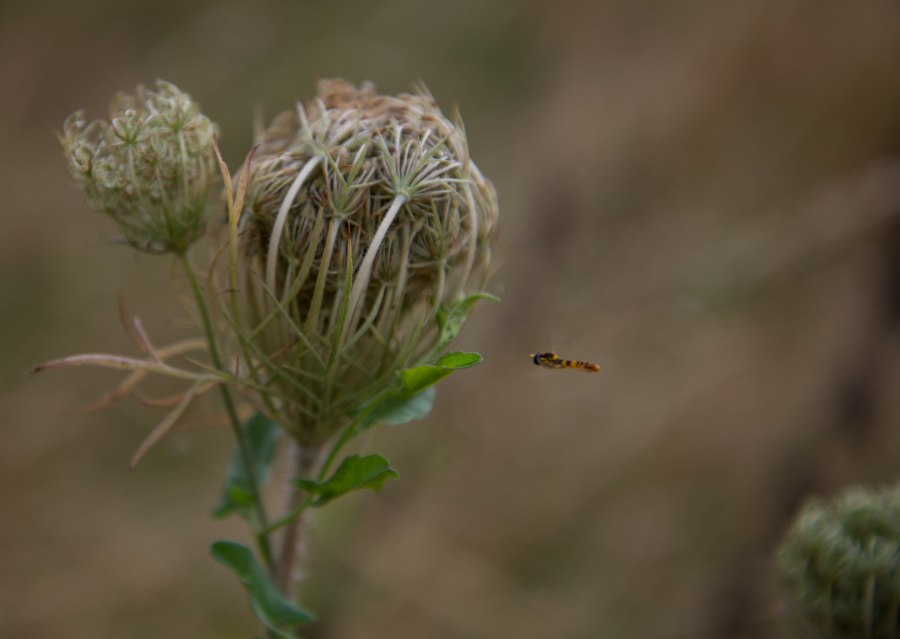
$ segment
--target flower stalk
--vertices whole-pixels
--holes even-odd
[[[224,371],[206,301],[190,259],[185,253],[180,253],[178,258],[191,286],[201,319],[201,323],[207,340],[208,349],[213,366],[218,370]],[[248,482],[256,516],[256,523],[253,533],[260,552],[270,571],[274,571],[275,567],[268,538],[268,520],[262,495],[253,472],[247,472]],[[252,452],[242,427],[228,386],[220,382],[219,387],[224,406],[242,458],[246,468],[251,469],[256,467]]]

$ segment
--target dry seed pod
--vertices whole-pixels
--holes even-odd
[[[878,492],[857,486],[833,501],[810,500],[797,516],[786,536],[779,553],[780,568],[795,596],[798,609],[809,625],[823,637],[839,639],[896,637],[900,629],[900,490],[895,488]]]
[[[174,85],[158,79],[156,91],[148,91],[139,86],[135,95],[117,94],[111,102],[109,119],[86,123],[80,110],[67,118],[59,139],[67,159],[70,172],[91,207],[110,216],[122,232],[124,242],[140,250],[152,253],[183,253],[202,233],[206,217],[207,197],[218,175],[212,145],[216,126],[200,111],[200,107]]]
[[[240,286],[245,317],[243,344],[252,344],[253,373],[277,389],[279,417],[302,440],[316,440],[330,435],[339,417],[350,413],[395,381],[395,371],[433,357],[442,349],[440,323],[450,308],[468,294],[480,292],[485,283],[498,230],[497,192],[470,159],[462,123],[448,121],[424,88],[414,94],[378,95],[369,83],[358,89],[340,79],[320,82],[318,98],[293,113],[280,114],[263,136],[253,164],[241,228],[243,279]]]

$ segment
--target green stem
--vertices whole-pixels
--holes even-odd
[[[282,527],[288,524],[303,513],[307,507],[312,503],[312,496],[308,495],[300,504],[299,504],[283,516],[272,523],[263,531],[265,534],[269,534]]]
[[[328,470],[341,448],[352,438],[357,427],[376,407],[396,389],[391,388],[384,391],[371,400],[368,406],[357,414],[347,425],[329,452],[318,476],[317,481],[323,481]]]
[[[253,455],[237,414],[235,406],[228,387],[222,383],[219,386],[245,468],[260,530],[254,532],[260,552],[271,572],[275,569],[267,534],[268,524],[264,506],[254,472]],[[216,370],[223,370],[221,361],[214,335],[207,305],[191,262],[185,253],[180,253],[179,258],[190,283],[197,303],[206,336],[211,359]]]

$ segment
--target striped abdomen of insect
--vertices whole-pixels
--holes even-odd
[[[530,355],[535,365],[549,369],[554,369],[571,368],[587,372],[599,372],[600,367],[596,364],[578,360],[569,360],[561,358],[555,353],[549,352],[544,353],[535,353]]]

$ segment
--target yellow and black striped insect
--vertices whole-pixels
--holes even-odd
[[[535,365],[549,369],[554,369],[571,368],[587,372],[599,372],[600,368],[597,364],[576,360],[569,360],[560,358],[556,353],[548,352],[543,353],[535,353],[530,355]]]

